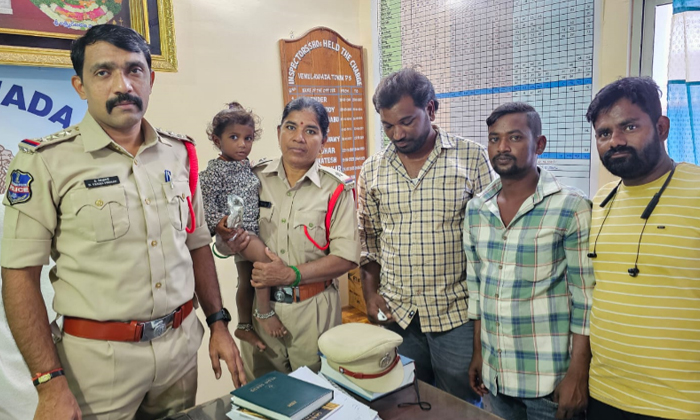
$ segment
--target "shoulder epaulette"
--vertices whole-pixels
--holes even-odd
[[[194,139],[190,136],[184,135],[170,131],[164,130],[159,128],[155,128],[155,129],[159,135],[178,140],[183,141],[189,142],[193,144],[196,144]]]
[[[26,153],[33,153],[43,147],[61,142],[76,137],[79,133],[79,126],[71,126],[64,130],[36,139],[25,139],[20,142],[18,146],[20,150]]]
[[[345,190],[352,190],[355,186],[355,180],[351,177],[341,172],[329,167],[323,166],[319,166],[319,170],[320,170],[330,175],[334,178],[341,184],[345,185]]]
[[[272,161],[272,159],[267,158],[263,158],[251,165],[251,168],[254,168],[261,167]]]

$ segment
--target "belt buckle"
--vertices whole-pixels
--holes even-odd
[[[164,334],[167,330],[168,326],[164,317],[159,319],[143,323],[143,331],[142,336],[140,340],[142,342],[147,341],[151,341],[156,338]]]

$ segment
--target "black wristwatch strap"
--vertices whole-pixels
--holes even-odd
[[[206,319],[207,325],[210,326],[214,323],[219,321],[223,321],[227,323],[231,321],[231,316],[229,312],[226,308],[222,308],[221,310],[213,314],[209,315]]]

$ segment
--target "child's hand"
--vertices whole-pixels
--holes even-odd
[[[226,244],[233,254],[241,253],[248,245],[250,241],[250,237],[247,231],[242,228],[232,229],[226,227],[226,221],[229,216],[225,216],[217,225],[215,230],[217,235],[219,235],[225,244]]]
[[[217,225],[215,229],[216,233],[226,242],[235,236],[237,232],[236,229],[232,229],[227,227],[227,220],[229,216],[227,215],[222,218]]]

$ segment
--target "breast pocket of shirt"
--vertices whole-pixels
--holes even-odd
[[[328,244],[326,233],[325,223],[326,211],[310,210],[298,212],[295,218],[294,233],[295,237],[293,243],[298,244],[303,242],[303,250],[307,260],[317,259],[320,252],[325,251],[320,248],[326,248]]]
[[[446,220],[448,220],[464,211],[466,204],[466,199],[468,195],[466,179],[453,175],[448,174],[445,178],[437,180],[433,188],[434,194],[434,198],[433,202],[435,206],[435,211],[439,214],[443,214]]]
[[[86,230],[89,235],[97,242],[104,242],[120,238],[126,234],[130,225],[126,196],[123,185],[110,186],[92,189],[78,189],[69,194],[73,205],[74,213],[81,228]]]
[[[170,183],[163,184],[163,190],[171,223],[176,230],[181,231],[185,229],[189,220],[189,206],[187,200],[187,198],[191,195],[188,182],[184,181],[174,181]]]
[[[275,240],[276,228],[273,217],[274,217],[276,211],[274,205],[269,206],[271,207],[259,207],[259,216],[258,220],[260,239],[271,249],[275,249]]]
[[[554,273],[556,262],[564,258],[564,250],[560,235],[553,230],[539,230],[534,238],[526,238],[522,242],[527,249],[523,249],[524,252],[519,253],[523,259],[530,259],[530,261],[522,261],[525,266],[532,265],[534,269],[533,281],[539,282],[549,280],[551,280]]]

